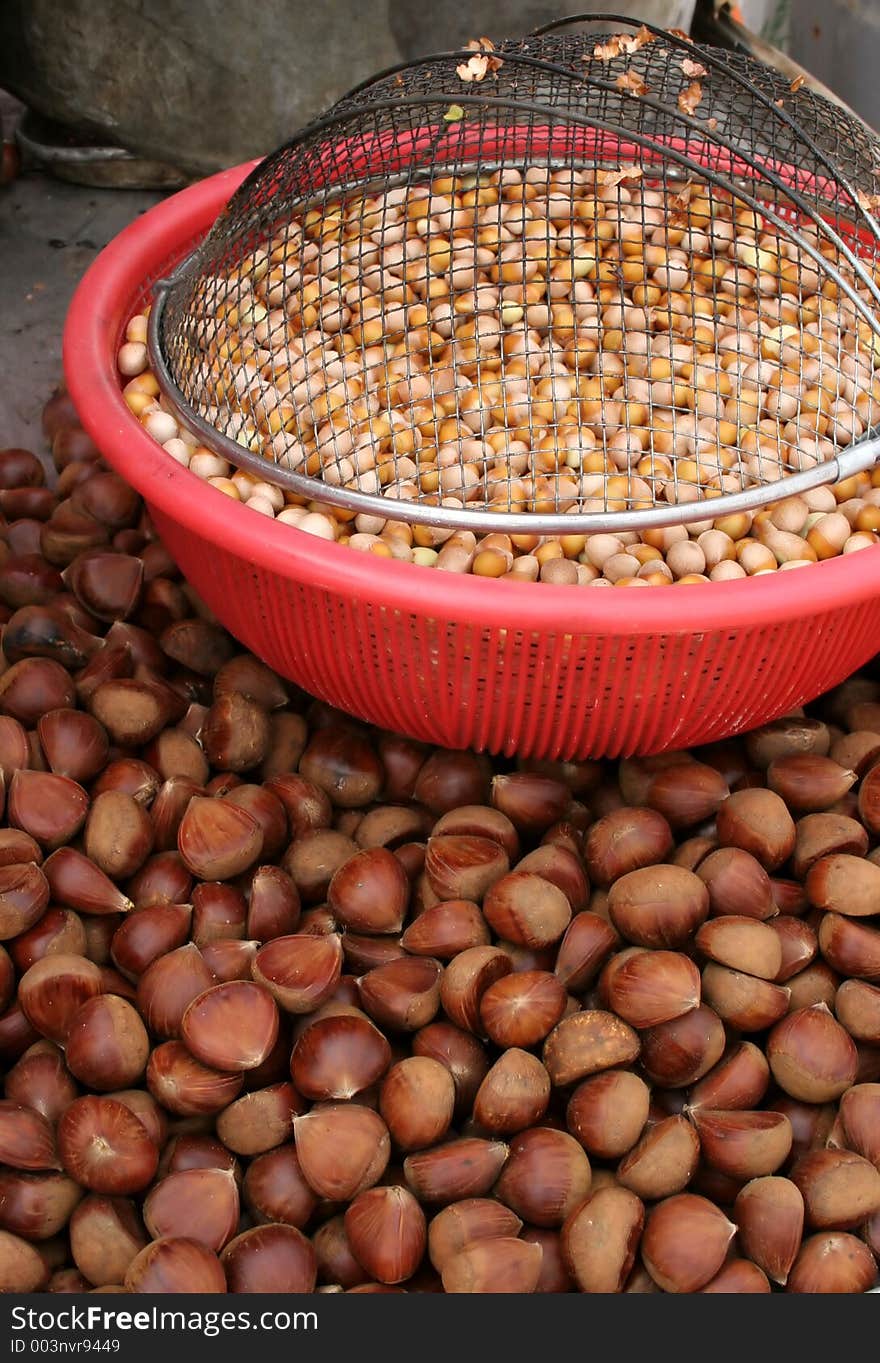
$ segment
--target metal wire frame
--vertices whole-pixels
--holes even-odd
[[[703,500],[688,504],[656,505],[651,509],[580,512],[573,514],[531,512],[525,513],[482,509],[436,506],[424,501],[404,501],[399,498],[359,492],[348,487],[336,487],[315,477],[302,475],[282,467],[273,467],[264,456],[243,448],[239,443],[216,431],[212,423],[196,412],[165,363],[163,321],[169,296],[184,294],[200,268],[207,272],[206,256],[215,270],[225,250],[227,259],[239,265],[245,257],[240,247],[257,233],[251,249],[271,235],[279,217],[290,213],[291,199],[277,194],[279,169],[297,148],[318,146],[316,179],[323,182],[323,194],[297,199],[295,207],[301,213],[313,202],[320,202],[324,208],[342,202],[355,186],[361,195],[375,179],[365,181],[362,176],[352,181],[335,181],[328,192],[322,156],[343,146],[351,162],[351,143],[343,139],[319,142],[322,133],[336,131],[353,121],[363,122],[367,113],[380,129],[379,115],[389,113],[394,127],[394,118],[403,108],[424,109],[430,106],[442,107],[451,99],[466,109],[473,107],[483,112],[494,109],[497,116],[513,107],[517,114],[545,120],[545,130],[564,125],[623,138],[655,157],[660,153],[666,165],[678,166],[682,172],[698,173],[701,182],[733,195],[737,201],[760,212],[764,221],[772,222],[783,239],[796,242],[801,250],[814,261],[823,277],[832,277],[875,332],[880,330],[875,316],[843,273],[798,229],[793,229],[786,215],[792,210],[811,221],[818,233],[836,249],[847,265],[874,297],[879,296],[874,280],[848,245],[846,240],[815,206],[819,202],[828,209],[829,189],[842,189],[855,218],[861,217],[876,238],[876,222],[862,207],[859,193],[835,167],[829,156],[785,114],[785,120],[814,153],[819,164],[829,171],[829,180],[815,196],[808,196],[804,189],[820,184],[814,174],[796,187],[762,158],[759,164],[749,165],[748,156],[736,143],[715,131],[711,141],[728,152],[731,164],[771,186],[780,201],[780,211],[748,189],[748,181],[725,174],[697,162],[693,156],[657,141],[657,135],[603,118],[589,117],[567,107],[516,97],[497,98],[480,89],[479,93],[461,89],[459,83],[439,93],[432,88],[427,94],[398,93],[394,99],[376,99],[376,92],[399,78],[399,70],[421,73],[431,69],[433,63],[466,60],[473,53],[449,54],[387,73],[356,89],[326,116],[301,134],[272,157],[242,186],[206,245],[191,258],[160,293],[151,315],[150,342],[157,375],[166,395],[185,421],[197,431],[207,445],[235,464],[260,478],[277,483],[304,498],[343,508],[350,513],[361,512],[372,516],[434,526],[471,528],[478,532],[501,530],[513,533],[527,531],[539,534],[574,533],[581,531],[638,529],[650,526],[686,523],[705,518],[708,507]],[[778,465],[779,479],[764,486],[744,487],[742,491],[714,497],[711,504],[712,518],[739,510],[750,510],[772,501],[871,466],[877,457],[880,442],[862,442],[842,451],[816,467],[785,476],[785,469]],[[513,52],[506,46],[498,50],[506,65],[511,63],[569,83],[605,91],[606,95],[621,102],[621,91],[612,81],[588,76],[567,66],[522,52]],[[453,167],[436,159],[437,146],[441,138],[449,138],[450,129],[441,123],[432,147],[434,164],[411,161],[408,169],[397,176],[413,190],[420,185],[420,177],[429,172],[458,174],[475,169],[484,172],[489,168],[482,158],[471,159],[463,166],[453,163]],[[647,93],[639,98],[640,107],[653,109],[658,115],[695,131],[707,143],[705,123],[687,116]],[[658,36],[690,53],[694,53],[702,63],[713,63],[729,76],[729,63],[707,50],[654,31]],[[774,102],[736,72],[736,79],[747,95],[755,99],[772,121],[778,119],[780,114]],[[275,220],[267,222],[265,208],[267,202],[271,203],[275,193]],[[501,125],[483,124],[477,130],[497,133]],[[387,189],[394,181],[394,177],[388,176],[379,179]],[[474,124],[463,124],[459,131],[473,132]],[[220,254],[210,255],[219,240]],[[388,377],[387,354],[384,361],[386,382]],[[361,137],[361,146],[366,146],[367,139]],[[399,462],[394,454],[395,473]],[[558,469],[555,482],[559,488]]]

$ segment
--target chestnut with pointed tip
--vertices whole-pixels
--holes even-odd
[[[478,905],[470,900],[448,900],[429,906],[405,929],[399,943],[408,953],[419,956],[429,956],[447,960],[472,947],[488,945],[491,939],[491,933]]]
[[[355,932],[376,933],[395,933],[400,931],[405,915],[409,897],[409,882],[400,863],[390,850],[378,847],[358,852],[335,872],[328,889],[328,905],[338,921]]]
[[[784,1114],[774,1111],[698,1109],[689,1114],[699,1136],[701,1157],[715,1169],[734,1178],[749,1179],[772,1174],[783,1165],[791,1150],[793,1136],[790,1122]]]
[[[137,1254],[129,1266],[124,1281],[126,1291],[134,1293],[212,1294],[225,1293],[227,1289],[226,1278],[220,1261],[212,1251],[197,1241],[186,1237],[169,1237],[153,1241]]]
[[[628,942],[648,948],[679,948],[685,946],[694,933],[705,920],[709,911],[709,893],[702,880],[690,870],[668,865],[644,867],[628,873],[613,883],[608,893],[608,906],[611,922]]]
[[[317,1274],[317,1256],[309,1240],[296,1227],[280,1224],[268,1224],[247,1229],[229,1242],[220,1257],[230,1293],[310,1293],[314,1291]]]
[[[856,1048],[851,1038],[824,1004],[816,1004],[790,1014],[777,1023],[767,1039],[766,1048],[768,1061],[775,1080],[790,1097],[811,1103],[824,1103],[838,1098],[855,1082],[858,1060]]]
[[[40,866],[28,861],[0,866],[0,940],[8,941],[27,931],[39,921],[48,906],[50,895],[49,885]]]
[[[295,933],[300,917],[301,908],[298,890],[290,876],[279,867],[267,865],[257,867],[251,881],[244,935],[249,939],[263,943]]]
[[[5,1093],[7,1100],[32,1109],[54,1125],[79,1092],[64,1063],[63,1054],[51,1041],[41,1040],[28,1049],[6,1074]]]
[[[479,1127],[493,1136],[511,1135],[539,1123],[549,1104],[551,1089],[550,1077],[541,1062],[527,1051],[513,1047],[505,1050],[485,1076],[475,1098],[473,1116]]]
[[[82,956],[58,953],[43,957],[28,969],[19,982],[18,1001],[27,1019],[36,1030],[50,1040],[64,1044],[72,1021],[82,1004],[101,994],[103,988],[100,970],[93,962]]]
[[[403,956],[376,967],[361,977],[358,982],[361,1003],[368,1015],[382,1028],[397,1032],[412,1032],[428,1024],[435,1017],[440,1005],[442,968],[437,961],[427,958]]]
[[[179,1040],[164,1042],[153,1050],[147,1065],[146,1080],[149,1091],[159,1104],[177,1116],[196,1117],[219,1113],[238,1097],[243,1084],[243,1071],[224,1072],[210,1068],[196,1059]]]
[[[828,756],[813,752],[783,755],[770,762],[766,773],[767,787],[783,798],[789,810],[801,813],[821,812],[829,809],[837,803],[857,781],[857,773],[842,766]]]
[[[294,1120],[294,1139],[302,1173],[315,1193],[331,1201],[349,1202],[361,1192],[377,1183],[384,1173],[390,1155],[390,1141],[387,1127],[379,1115],[370,1109],[355,1103],[331,1103],[318,1106]]]
[[[451,1073],[455,1089],[455,1117],[460,1119],[470,1114],[476,1093],[490,1065],[484,1047],[475,1036],[445,1021],[435,1021],[415,1034],[412,1043],[413,1055],[435,1059]]]
[[[111,944],[111,956],[117,968],[130,979],[136,980],[160,957],[175,950],[188,941],[192,910],[189,904],[156,904],[127,915],[114,932]]]
[[[258,951],[253,962],[253,977],[270,992],[278,1005],[287,1012],[307,1014],[314,1011],[332,995],[338,985],[342,968],[342,947],[340,937],[334,933],[318,936],[303,933],[280,937],[265,943]]]
[[[500,1202],[490,1199],[470,1198],[449,1205],[435,1215],[428,1226],[427,1248],[430,1260],[436,1270],[442,1272],[444,1265],[467,1245],[480,1241],[517,1236],[522,1228],[522,1220]]]
[[[387,1071],[391,1058],[391,1049],[386,1038],[367,1017],[352,1010],[350,1015],[339,1014],[324,1017],[312,1022],[296,1041],[291,1058],[291,1076],[298,1091],[308,1098],[319,1101],[348,1099],[374,1084]]]
[[[784,1286],[801,1245],[804,1221],[804,1203],[800,1191],[790,1179],[777,1176],[765,1176],[752,1180],[744,1186],[736,1197],[733,1212],[741,1248],[746,1255],[763,1270],[771,1281]]]
[[[700,1003],[700,974],[694,963],[683,953],[659,950],[637,952],[630,956],[610,975],[608,987],[608,1005],[617,1015],[634,1027],[644,1029],[669,1021],[690,1011]]]
[[[562,1228],[562,1247],[565,1261],[582,1293],[621,1293],[632,1271],[644,1225],[645,1209],[641,1199],[627,1189],[611,1185],[599,1189],[568,1217]]]
[[[502,1142],[473,1137],[467,1137],[408,1155],[403,1165],[406,1182],[420,1202],[445,1205],[466,1198],[485,1196],[495,1182],[508,1156],[508,1146]]]
[[[0,1101],[0,1162],[18,1170],[34,1171],[60,1169],[53,1128],[46,1117],[32,1108],[19,1105],[7,1098]]]
[[[466,899],[479,904],[493,885],[508,873],[510,864],[506,850],[494,838],[467,834],[437,834],[428,839],[425,857],[425,874],[430,887],[440,900]]]
[[[278,1035],[279,1021],[278,1009],[270,993],[261,985],[252,981],[235,980],[209,987],[189,1004],[181,1020],[180,1035],[191,1054],[205,1065],[218,1070],[236,1072],[254,1069],[260,1066],[272,1050]]]
[[[591,882],[607,887],[631,871],[664,862],[673,848],[673,836],[667,820],[658,811],[636,807],[617,809],[596,820],[588,830],[584,845],[584,857]]]
[[[744,1110],[756,1107],[767,1091],[770,1075],[768,1063],[762,1051],[753,1042],[741,1041],[733,1046],[706,1075],[695,1084],[688,1094],[687,1104],[690,1111],[713,1107],[725,1111]]]
[[[618,933],[607,919],[594,912],[584,911],[573,917],[559,945],[554,968],[554,973],[562,986],[571,993],[579,993],[587,989],[620,940]]]
[[[190,942],[157,957],[146,968],[137,983],[137,1008],[150,1031],[162,1038],[178,1038],[183,1017],[190,1004],[216,982],[213,973],[196,946]]]
[[[644,1081],[635,1072],[621,1069],[604,1071],[587,1079],[576,1088],[569,1099],[566,1114],[566,1127],[591,1156],[605,1160],[618,1159],[633,1148],[641,1135],[649,1116],[650,1092]]]
[[[703,1077],[720,1059],[725,1049],[726,1032],[719,1016],[704,1003],[681,1017],[647,1030],[641,1034],[641,1064],[648,1078],[661,1087],[674,1089],[687,1087]]]
[[[94,915],[128,913],[133,907],[132,901],[121,892],[104,872],[87,856],[72,847],[63,847],[52,853],[47,859],[42,868],[54,899],[82,912]]]
[[[641,1254],[649,1273],[663,1290],[671,1293],[694,1292],[707,1285],[722,1267],[736,1229],[720,1209],[704,1198],[693,1194],[683,1193],[662,1200],[649,1212],[641,1244]]]
[[[263,838],[259,824],[248,812],[224,799],[194,796],[187,807],[178,830],[177,847],[188,869],[201,880],[225,880],[242,873],[257,860],[262,850]]]
[[[391,1066],[382,1081],[379,1097],[379,1111],[388,1126],[391,1137],[398,1149],[409,1151],[427,1148],[442,1140],[451,1124],[455,1102],[455,1086],[449,1070],[438,1061],[426,1056],[411,1055]]]
[[[537,875],[517,870],[498,879],[486,891],[483,901],[483,913],[489,925],[498,937],[517,945],[538,949],[551,946],[562,937],[571,920],[571,906],[565,894],[552,882]]]
[[[537,1126],[516,1135],[510,1142],[509,1154],[494,1190],[495,1196],[525,1221],[533,1225],[544,1227],[559,1227],[577,1206],[583,1202],[591,1191],[592,1172],[589,1159],[580,1144],[566,1132],[551,1128]]]
[[[137,1011],[125,1000],[114,994],[105,993],[86,1001],[72,1017],[64,1044],[66,1063],[72,1075],[88,1088],[106,1092],[134,1085],[143,1075],[149,1055],[150,1044],[147,1032]]]
[[[834,1231],[813,1235],[804,1241],[787,1281],[786,1291],[799,1294],[844,1293],[865,1293],[876,1285],[878,1273],[876,1260],[867,1246],[853,1235]]]
[[[169,1173],[152,1187],[143,1204],[143,1217],[147,1229],[154,1240],[183,1234],[218,1253],[235,1233],[239,1220],[239,1198],[238,1187],[233,1173],[220,1169],[203,1168]]]
[[[419,1204],[407,1188],[396,1184],[365,1189],[354,1198],[344,1215],[344,1225],[350,1246],[357,1259],[375,1281],[390,1284],[400,1283],[410,1278],[419,1266],[426,1248],[427,1234],[425,1216]]]
[[[711,961],[702,970],[702,991],[704,1000],[726,1024],[735,1030],[748,1033],[764,1031],[783,1017],[789,1007],[790,989]]]
[[[849,1230],[868,1220],[880,1207],[880,1172],[870,1162],[851,1150],[826,1149],[813,1151],[801,1157],[792,1169],[790,1177],[803,1196],[807,1223],[818,1229]]]
[[[440,984],[440,1002],[450,1020],[464,1030],[479,1034],[483,1031],[480,1013],[481,1001],[489,986],[512,972],[512,963],[504,951],[491,945],[466,949],[450,961],[443,973]]]

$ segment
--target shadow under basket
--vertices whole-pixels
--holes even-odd
[[[128,319],[149,296],[152,283],[169,272],[207,232],[222,207],[253,166],[226,171],[178,193],[134,222],[103,251],[78,287],[63,337],[66,380],[82,421],[109,463],[143,495],[158,530],[179,567],[228,630],[269,665],[313,694],[365,720],[436,744],[532,757],[574,759],[651,753],[706,743],[755,727],[828,690],[880,650],[880,546],[802,569],[727,583],[612,590],[497,581],[380,559],[323,541],[236,504],[177,463],[146,433],[124,402],[115,358]]]

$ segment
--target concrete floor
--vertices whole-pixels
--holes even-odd
[[[162,197],[152,192],[89,189],[62,183],[34,170],[26,172],[0,192],[0,447],[23,446],[41,453],[40,410],[61,376],[61,342],[66,311],[76,285],[99,251],[125,226]]]

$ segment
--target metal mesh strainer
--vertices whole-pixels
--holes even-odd
[[[879,141],[855,118],[748,57],[726,53],[614,16],[600,16],[613,34],[550,34],[433,57],[383,74],[358,88],[258,167],[238,191],[203,244],[158,291],[149,326],[152,363],[166,395],[207,446],[301,501],[323,505],[362,527],[389,519],[517,534],[559,534],[636,529],[706,519],[745,510],[865,469],[880,455],[880,308]]]

